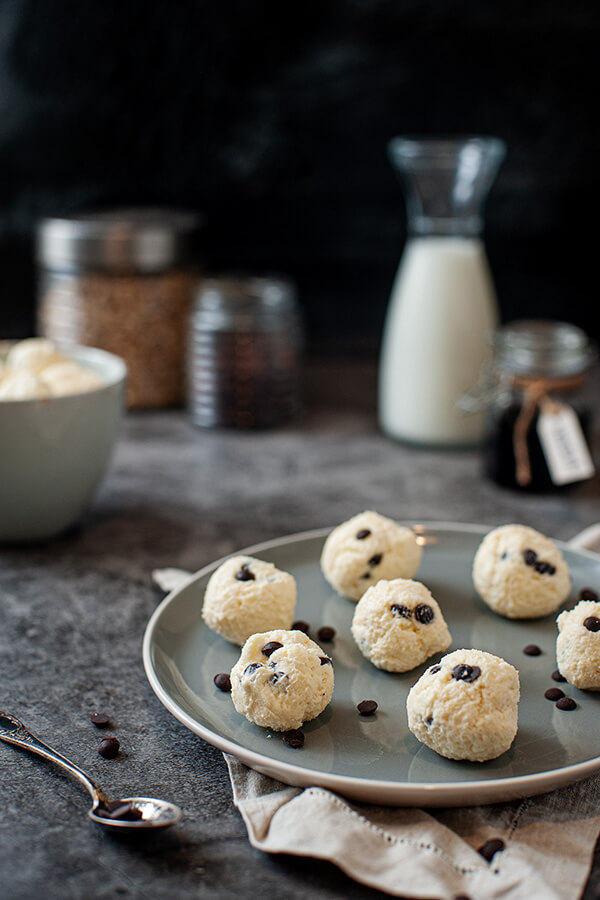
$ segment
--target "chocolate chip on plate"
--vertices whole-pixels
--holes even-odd
[[[422,624],[430,624],[433,620],[435,615],[433,609],[427,604],[422,603],[417,605],[414,611],[414,616],[417,621]]]
[[[330,626],[323,626],[317,630],[317,637],[319,641],[328,642],[332,641],[336,633],[334,628]]]
[[[497,838],[495,839],[491,839],[485,842],[478,850],[479,853],[486,861],[491,862],[496,853],[503,851],[505,848],[505,842],[501,839]]]
[[[530,656],[537,656],[541,655],[542,651],[538,645],[534,644],[527,644],[523,649],[523,654]]]
[[[298,729],[292,729],[282,733],[283,742],[294,749],[298,749],[303,747],[305,739],[304,733]]]
[[[297,620],[292,625],[292,629],[300,631],[306,634],[308,634],[310,630],[310,625],[306,622],[302,620]]]
[[[594,616],[590,616],[584,620],[583,624],[588,631],[593,632],[598,632],[600,629],[600,618]]]
[[[565,697],[564,692],[559,688],[550,688],[545,691],[544,696],[547,699],[553,702],[555,702]]]
[[[531,566],[535,566],[537,560],[537,556],[536,552],[531,549],[527,549],[523,551],[523,557],[526,565]]]
[[[279,649],[283,647],[283,644],[277,641],[270,641],[263,646],[262,650],[262,654],[266,656],[266,657],[270,657],[272,653]]]
[[[400,604],[392,604],[390,608],[393,615],[397,617],[408,618],[412,617],[412,612],[410,608]]]
[[[363,700],[357,704],[357,710],[361,716],[369,716],[374,714],[378,707],[377,702],[373,700]]]
[[[562,682],[566,682],[567,679],[560,673],[558,669],[556,669],[552,672],[551,676],[552,680],[562,683]]]
[[[590,588],[583,588],[579,593],[579,600],[585,601],[598,602],[600,598],[596,592]]]
[[[110,720],[108,715],[99,713],[90,715],[90,722],[98,728],[107,728],[110,724]]]
[[[241,566],[240,570],[236,573],[235,578],[240,581],[246,581],[255,580],[256,576],[249,568],[249,564],[246,563]]]
[[[356,535],[356,539],[359,540],[363,540],[370,536],[371,532],[369,529],[361,529]]]
[[[452,677],[456,680],[462,680],[466,682],[474,682],[481,674],[481,669],[477,666],[471,666],[467,664],[458,664],[452,671]]]
[[[231,692],[231,682],[230,677],[228,673],[219,673],[214,676],[213,681],[216,687],[220,690],[224,692]]]
[[[118,739],[114,737],[104,738],[100,743],[98,749],[99,755],[106,759],[113,759],[119,754],[120,743]]]
[[[577,708],[577,703],[571,698],[566,696],[557,700],[556,707],[559,709],[568,711],[573,710]]]

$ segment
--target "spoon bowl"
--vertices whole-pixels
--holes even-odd
[[[133,820],[114,818],[99,814],[102,810],[102,804],[95,805],[88,813],[90,819],[99,824],[113,828],[135,830],[164,828],[175,824],[181,819],[182,813],[181,809],[173,803],[156,798],[142,797],[128,797],[117,801],[123,805],[137,811],[141,814],[141,818]]]

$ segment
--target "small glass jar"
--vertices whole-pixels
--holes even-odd
[[[198,289],[192,313],[188,352],[188,403],[192,422],[203,427],[267,428],[290,421],[300,410],[300,367],[302,344],[302,330],[294,287],[287,280],[270,278],[226,276],[203,281]]]
[[[193,292],[198,277],[193,268],[200,219],[194,214],[162,209],[131,209],[86,213],[67,218],[44,219],[39,225],[37,236],[37,256],[40,269],[38,315],[38,331],[66,350],[77,344],[99,347],[121,356],[128,365],[127,405],[136,408],[163,407],[182,403],[184,398],[186,329]]]
[[[536,492],[550,491],[586,479],[576,476],[565,482],[558,479],[549,459],[551,453],[540,425],[540,416],[566,412],[571,419],[571,429],[583,436],[583,454],[588,449],[591,436],[592,387],[587,375],[596,357],[594,347],[581,329],[566,323],[547,321],[520,321],[505,326],[496,332],[493,339],[494,355],[490,370],[491,378],[484,395],[488,409],[486,438],[484,446],[484,465],[487,476],[501,486]]]

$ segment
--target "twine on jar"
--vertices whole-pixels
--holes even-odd
[[[551,411],[561,406],[549,396],[551,392],[566,393],[579,389],[584,384],[584,377],[581,373],[573,376],[558,378],[544,378],[532,376],[515,375],[512,380],[513,386],[522,391],[524,395],[523,404],[515,422],[513,433],[513,444],[516,466],[516,481],[522,487],[529,485],[532,479],[530,458],[527,442],[527,435],[538,407],[542,410]]]

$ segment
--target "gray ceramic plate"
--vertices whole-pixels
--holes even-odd
[[[411,686],[437,657],[404,676],[380,672],[362,657],[349,633],[355,603],[332,592],[320,573],[319,558],[327,530],[296,535],[252,547],[240,552],[259,556],[294,574],[298,584],[297,618],[310,622],[313,635],[323,623],[336,628],[335,642],[324,646],[335,664],[335,690],[332,703],[322,715],[304,727],[306,741],[302,751],[288,748],[278,735],[253,725],[234,711],[230,696],[214,688],[213,675],[231,669],[240,651],[205,626],[200,616],[205,583],[221,560],[199,571],[192,580],[166,597],[149,622],[144,639],[144,663],[151,686],[165,707],[192,731],[225,752],[233,754],[252,768],[294,786],[322,785],[357,800],[394,805],[444,806],[478,804],[537,794],[585,777],[600,768],[600,696],[562,685],[579,706],[573,711],[561,711],[543,697],[547,687],[556,686],[549,676],[555,667],[555,615],[533,621],[511,622],[492,613],[475,594],[471,578],[472,557],[488,527],[436,524],[413,526],[426,548],[417,577],[429,587],[443,609],[453,637],[452,648],[479,648],[503,657],[519,669],[522,689],[518,735],[511,749],[496,760],[481,764],[446,760],[419,743],[408,730],[404,701]],[[573,586],[569,606],[583,586],[600,587],[600,557],[562,546],[572,574]],[[376,699],[380,708],[373,718],[360,718],[355,705],[363,699]],[[536,658],[524,655],[521,648],[530,643],[539,644],[544,652]]]

